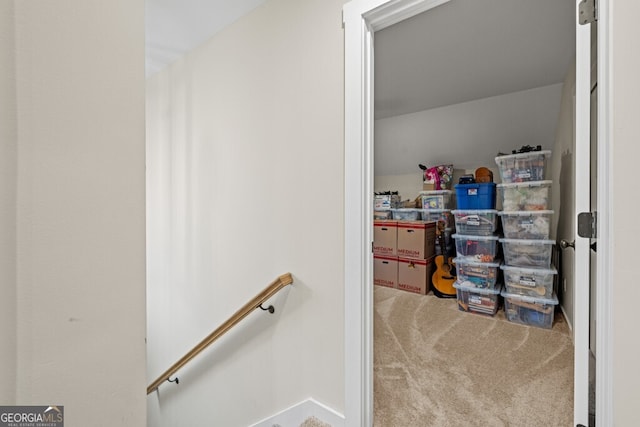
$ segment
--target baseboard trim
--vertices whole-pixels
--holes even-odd
[[[309,398],[284,410],[274,415],[252,425],[249,427],[299,427],[304,421],[310,417],[315,417],[324,422],[329,424],[333,427],[344,427],[345,423],[345,419],[344,415],[321,403],[312,398]]]
[[[572,341],[573,339],[573,326],[565,310],[565,307],[562,305],[560,305],[561,312],[568,326],[572,336]]]

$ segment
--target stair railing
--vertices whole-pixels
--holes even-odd
[[[258,307],[271,313],[275,312],[273,306],[265,308],[261,305],[268,300],[284,287],[293,283],[293,279],[290,273],[285,273],[277,278],[261,292],[237,311],[227,320],[182,357],[147,387],[147,395],[156,390],[164,381],[178,382],[177,378],[173,380],[169,380],[176,372],[228,331]]]

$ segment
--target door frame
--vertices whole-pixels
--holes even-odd
[[[347,426],[359,427],[373,425],[373,314],[372,263],[373,219],[371,206],[373,206],[373,83],[373,33],[377,31],[449,1],[445,0],[352,0],[343,7],[343,23],[345,30],[345,198],[344,203],[345,261],[345,417]],[[598,56],[598,221],[597,284],[612,283],[611,257],[612,247],[610,218],[612,214],[610,200],[613,193],[611,175],[612,169],[609,142],[612,138],[611,114],[611,90],[610,7],[609,0],[599,0]],[[612,378],[612,298],[610,286],[597,286],[597,334],[596,425],[613,425]]]

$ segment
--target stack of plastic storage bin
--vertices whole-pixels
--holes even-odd
[[[554,276],[558,273],[551,262],[551,258],[554,241],[549,239],[553,212],[550,205],[551,181],[544,180],[547,160],[551,156],[551,151],[533,151],[496,157],[502,181],[497,187],[502,203],[502,211],[498,213],[501,219],[504,238],[500,239],[504,255],[504,263],[501,267],[504,274],[504,289],[501,293],[505,300],[505,314],[508,321],[543,328],[551,328],[558,299],[554,291]]]
[[[499,267],[501,263],[498,257],[498,237],[496,233],[498,222],[495,188],[497,184],[491,183],[456,184],[457,209],[452,212],[455,220],[456,233],[453,237],[456,245],[456,257],[454,261],[458,278],[455,284],[458,307],[462,311],[493,315],[498,311],[501,286],[498,282]]]
[[[451,235],[454,233],[454,221],[451,209],[454,203],[453,192],[445,189],[443,190],[421,191],[419,195],[421,217],[423,221],[439,221],[444,223],[445,231],[445,241],[446,251],[448,252],[450,248]],[[436,245],[436,254],[441,255],[440,245]]]

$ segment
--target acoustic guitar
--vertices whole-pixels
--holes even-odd
[[[432,276],[433,294],[440,298],[456,298],[456,289],[452,286],[456,281],[455,269],[453,266],[452,258],[447,256],[444,233],[444,223],[439,221],[437,229],[436,228],[437,239],[441,249],[441,255],[437,255],[435,259],[436,269]]]

